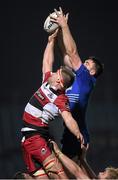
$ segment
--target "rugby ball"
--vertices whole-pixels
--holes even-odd
[[[44,24],[44,29],[46,32],[51,33],[55,31],[59,26],[57,23],[53,22],[50,20],[50,16],[48,16],[45,21]],[[51,13],[52,18],[53,17],[57,17],[57,16],[56,12],[52,12],[54,13]]]

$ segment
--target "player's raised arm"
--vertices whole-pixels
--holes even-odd
[[[62,32],[63,41],[66,51],[67,55],[68,54],[70,58],[70,60],[72,64],[73,69],[75,69],[75,70],[79,68],[82,63],[78,53],[76,44],[73,38],[68,25],[67,22],[66,17],[63,13],[62,9],[60,8],[59,7],[60,12],[59,14],[57,10],[54,11],[57,13],[57,17],[53,18],[52,16],[52,21],[56,22],[57,23],[58,23],[61,28]]]
[[[45,49],[43,57],[42,72],[44,74],[49,71],[53,71],[52,70],[54,59],[54,44],[55,38],[57,34],[57,31],[59,30],[55,31],[56,32],[48,37],[48,41]]]
[[[72,65],[70,58],[66,51],[63,41],[62,32],[61,28],[58,33],[57,39],[58,41],[58,45],[60,52],[61,55],[63,59],[65,65],[71,68],[73,68]]]

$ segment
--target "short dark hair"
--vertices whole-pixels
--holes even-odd
[[[95,64],[95,65],[96,72],[94,76],[96,79],[99,75],[100,77],[100,73],[101,75],[104,69],[104,64],[99,61],[99,59],[94,56],[89,56],[88,60],[89,59],[91,59]]]
[[[64,83],[65,84],[63,84],[65,89],[69,87],[73,84],[75,77],[74,73],[73,72],[69,67],[65,66],[61,66],[60,68],[61,70],[62,76]]]

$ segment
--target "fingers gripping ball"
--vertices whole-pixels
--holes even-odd
[[[44,23],[44,30],[49,33],[51,33],[55,31],[59,26],[56,22],[52,22],[50,19],[50,16],[56,18],[54,17],[58,17],[57,16],[56,12],[54,12],[50,14],[51,15],[47,17]]]

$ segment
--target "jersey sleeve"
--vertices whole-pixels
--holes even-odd
[[[49,71],[44,74],[43,75],[43,79],[42,83],[44,83],[49,79],[47,78],[51,77],[51,72]]]
[[[61,112],[66,111],[70,112],[69,103],[68,97],[67,96],[63,94],[64,95],[59,95],[58,97],[54,102],[54,104],[58,107]]]
[[[93,86],[96,82],[96,78],[94,76],[90,75],[89,70],[83,65],[85,64],[82,64],[79,69],[75,71],[76,77],[80,77],[80,75],[84,85],[84,81],[87,85],[87,83],[91,83]]]
[[[86,67],[82,64],[79,69],[78,68],[75,72],[76,75],[80,75],[84,70],[84,73],[87,73],[85,74],[90,75],[89,72]]]

